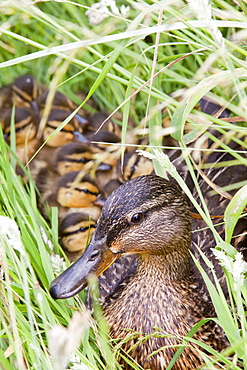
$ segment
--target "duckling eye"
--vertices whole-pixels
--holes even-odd
[[[85,164],[89,162],[90,160],[86,158],[81,158],[80,161],[81,163]]]
[[[91,255],[89,259],[89,261],[94,261],[99,255],[99,251],[95,250]]]
[[[139,212],[141,213],[137,213],[132,216],[131,221],[132,224],[139,224],[143,219],[143,213]]]

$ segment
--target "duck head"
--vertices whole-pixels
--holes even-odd
[[[92,274],[98,276],[104,271],[116,260],[122,256],[136,254],[145,259],[150,255],[166,256],[167,262],[171,264],[170,269],[173,269],[174,257],[180,261],[189,261],[189,251],[191,239],[191,230],[188,206],[178,187],[169,181],[154,175],[148,175],[135,178],[118,187],[108,198],[103,208],[90,244],[81,257],[57,278],[52,282],[50,290],[52,297],[56,299],[72,297],[86,287],[88,276]],[[176,270],[178,263],[176,263],[174,269]]]

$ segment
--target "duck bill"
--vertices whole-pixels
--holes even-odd
[[[74,131],[73,134],[75,143],[76,142],[78,142],[86,144],[90,143],[90,142],[87,137],[78,131]]]
[[[95,242],[93,238],[87,249],[81,257],[59,276],[51,283],[50,292],[51,296],[55,299],[63,299],[71,297],[75,295],[85,288],[87,285],[89,275],[93,274],[97,277],[111,265],[116,259],[121,257],[117,254],[112,253],[106,244],[106,238],[96,241]]]

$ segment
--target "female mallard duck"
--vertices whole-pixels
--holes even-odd
[[[110,332],[113,338],[126,338],[128,333],[127,329],[139,334],[124,342],[123,349],[128,352],[134,360],[145,369],[158,370],[165,369],[176,351],[177,346],[181,343],[180,338],[186,335],[194,324],[207,317],[216,315],[201,278],[197,279],[191,268],[190,250],[191,240],[191,229],[189,208],[179,189],[169,181],[154,175],[148,175],[135,178],[118,187],[109,197],[104,206],[91,242],[82,257],[77,261],[53,282],[50,290],[52,297],[56,299],[71,297],[86,287],[88,275],[92,273],[98,276],[120,257],[136,254],[138,260],[136,271],[128,275],[127,281],[121,284],[113,297],[109,296],[104,302],[103,309],[110,326]],[[208,344],[218,351],[226,347],[228,343],[219,326],[213,321],[208,321],[195,333],[194,338]],[[185,348],[173,368],[174,370],[197,369],[202,363],[202,359],[192,343]],[[146,334],[149,338],[140,343],[141,336]],[[129,365],[125,364],[125,369],[130,369]]]

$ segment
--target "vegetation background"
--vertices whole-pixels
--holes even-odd
[[[153,148],[162,148],[162,136],[172,133],[183,151],[202,134],[207,134],[209,127],[234,137],[246,131],[247,108],[246,89],[247,79],[246,48],[247,30],[246,1],[217,0],[210,2],[206,0],[120,1],[102,0],[97,3],[90,0],[62,1],[0,0],[0,87],[10,83],[17,77],[26,73],[34,75],[39,83],[62,92],[90,112],[101,110],[110,113],[119,111],[122,116],[122,146],[130,145],[127,133],[148,138],[146,145],[139,147],[157,155]],[[78,314],[78,308],[83,309],[84,293],[64,301],[53,301],[49,295],[49,284],[65,267],[65,261],[58,243],[57,218],[55,209],[52,214],[50,226],[45,222],[37,209],[34,183],[30,181],[26,187],[14,172],[15,158],[9,161],[6,143],[1,135],[0,174],[0,195],[1,265],[2,281],[0,289],[0,368],[5,370],[42,369],[118,369],[117,357],[120,345],[113,346],[107,335],[107,329],[99,306],[95,306],[96,320],[92,321],[86,313]],[[217,311],[217,319],[228,335],[231,345],[224,353],[218,354],[208,347],[209,356],[205,356],[205,369],[247,369],[247,338],[245,308],[247,296],[246,285],[242,278],[247,270],[234,264],[239,273],[239,280],[234,279],[234,273],[226,272],[233,305],[228,306],[216,282],[216,290],[204,276]],[[206,94],[220,105],[228,108],[232,116],[244,117],[238,125],[205,116],[198,108],[198,100]],[[230,206],[239,210],[238,214],[226,213],[225,217],[228,228],[227,241],[231,235],[231,225],[235,223],[246,203],[246,188],[234,198]],[[227,258],[233,265],[236,261],[236,255],[226,242],[221,245]],[[164,160],[154,159],[157,173],[163,174]],[[216,149],[230,151],[229,145],[216,141]],[[234,153],[235,163],[247,163],[238,153]],[[193,340],[188,337],[181,340],[181,350]],[[189,169],[194,172],[189,155],[187,161]],[[95,103],[95,108],[88,104],[90,97]],[[246,142],[241,142],[242,147],[246,149]],[[127,355],[119,352],[130,362]],[[134,370],[140,368],[133,363]],[[15,221],[11,223],[6,216]]]

